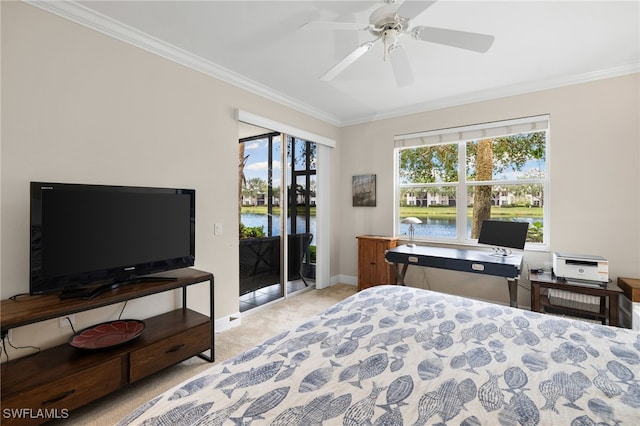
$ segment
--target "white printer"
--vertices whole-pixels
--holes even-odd
[[[568,281],[573,280],[583,280],[597,282],[606,284],[609,280],[608,271],[608,261],[604,258],[600,256],[558,253],[553,253],[553,271],[556,276],[564,278]]]

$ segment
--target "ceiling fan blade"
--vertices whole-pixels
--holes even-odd
[[[368,42],[359,46],[343,59],[334,66],[322,76],[321,75],[320,80],[325,81],[329,81],[333,79],[368,51],[370,50],[374,43],[375,42]]]
[[[414,79],[408,56],[405,49],[402,45],[396,45],[389,49],[389,54],[396,82],[398,87],[405,87],[414,83]]]
[[[334,22],[316,21],[312,21],[304,24],[299,29],[306,30],[320,30],[324,31],[337,30],[355,30],[355,31],[368,29],[369,25],[365,24],[353,22]]]
[[[495,37],[490,35],[454,30],[423,26],[416,26],[411,31],[412,37],[418,40],[431,42],[483,53],[487,51],[493,44]]]
[[[396,14],[401,17],[406,18],[410,20],[416,17],[437,2],[437,1],[406,1],[397,9]]]

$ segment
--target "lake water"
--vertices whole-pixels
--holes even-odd
[[[241,222],[247,227],[257,227],[262,226],[266,235],[267,232],[268,217],[266,214],[246,213],[241,214]],[[281,235],[280,224],[280,215],[273,214],[272,219],[272,235],[277,236]],[[310,245],[315,245],[316,239],[316,223],[315,216],[311,216],[310,221],[310,225],[311,229],[309,231],[314,236]],[[305,217],[296,217],[296,228],[298,233],[305,232]],[[287,218],[287,226],[289,229],[291,218]]]
[[[456,219],[449,219],[425,217],[418,217],[424,223],[416,224],[414,226],[414,232],[415,236],[429,236],[447,238],[456,238]],[[531,224],[538,222],[542,222],[542,218],[522,217],[518,217],[517,221],[525,221]],[[408,235],[409,231],[409,224],[399,223],[399,235]],[[468,219],[467,224],[467,236],[471,235],[472,222]]]
[[[444,219],[440,218],[420,217],[423,223],[414,225],[416,236],[430,236],[446,238],[456,238],[456,223],[455,219]],[[250,227],[262,226],[266,234],[267,229],[267,214],[243,213],[241,217],[242,222],[245,226]],[[280,235],[280,219],[279,215],[273,215],[273,236]],[[312,216],[310,222],[311,232],[314,236],[311,244],[315,246],[315,241],[316,223],[315,216]],[[297,231],[302,233],[305,228],[305,222],[303,217],[297,217]],[[409,224],[399,223],[399,235],[408,235]],[[518,221],[526,221],[532,224],[535,222],[542,222],[542,218],[535,218],[519,217]],[[469,220],[467,227],[467,235],[471,234],[471,224]],[[286,225],[290,226],[290,217]]]

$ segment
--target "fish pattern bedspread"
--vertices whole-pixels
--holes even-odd
[[[396,286],[376,286],[354,295],[302,323],[296,328],[273,337],[261,344],[190,379],[148,402],[121,421],[120,425],[224,425],[412,425],[435,424],[460,425],[640,425],[640,334],[634,331],[536,313],[415,288]]]

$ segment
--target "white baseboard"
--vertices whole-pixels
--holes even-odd
[[[333,276],[331,280],[331,285],[338,284],[347,284],[357,286],[357,277],[353,276],[345,275],[336,275],[338,276]]]
[[[228,330],[241,324],[241,319],[242,315],[239,311],[230,315],[214,320],[215,333],[220,332]]]

